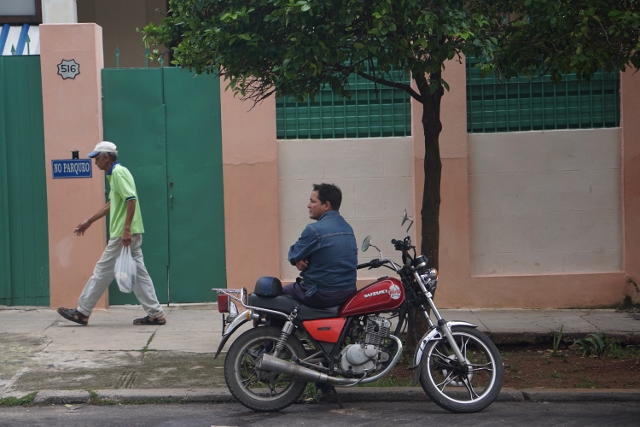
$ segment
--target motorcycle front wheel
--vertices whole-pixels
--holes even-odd
[[[459,362],[445,337],[428,343],[423,353],[420,363],[420,382],[422,387],[434,402],[443,408],[455,413],[467,413],[480,411],[488,406],[497,398],[502,386],[504,371],[503,363],[498,350],[495,345],[485,334],[471,327],[457,326],[452,328],[453,337],[462,354],[465,358],[464,363]]]
[[[306,385],[306,381],[294,380],[286,375],[257,369],[255,364],[262,354],[273,354],[278,339],[281,333],[281,329],[269,326],[265,326],[252,329],[240,335],[231,346],[226,356],[224,366],[225,379],[231,393],[241,404],[255,411],[271,412],[280,410],[296,402],[302,394]],[[297,338],[291,335],[277,358],[290,361],[294,356],[300,360],[306,357],[304,348]]]

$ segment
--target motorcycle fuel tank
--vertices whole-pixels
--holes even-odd
[[[386,277],[378,279],[378,280],[355,293],[342,307],[339,314],[341,316],[350,316],[364,314],[379,311],[393,310],[401,305],[405,298],[404,289],[400,281],[394,278]]]

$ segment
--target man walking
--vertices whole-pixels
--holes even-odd
[[[92,276],[85,286],[79,298],[77,309],[58,308],[57,312],[66,319],[82,325],[87,325],[93,308],[115,277],[115,264],[123,246],[129,246],[137,267],[136,279],[133,288],[133,292],[147,314],[147,316],[133,320],[133,325],[164,325],[166,321],[165,315],[158,301],[153,283],[145,267],[141,248],[143,228],[142,217],[134,180],[129,170],[118,162],[118,154],[116,145],[105,140],[97,144],[94,150],[87,157],[95,159],[96,166],[105,172],[110,186],[109,201],[94,215],[77,226],[74,231],[76,235],[82,236],[92,223],[110,213],[110,239],[101,258],[96,265]]]

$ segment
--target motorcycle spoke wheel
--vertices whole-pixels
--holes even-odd
[[[281,330],[274,327],[258,327],[244,333],[234,342],[226,356],[224,365],[225,377],[229,389],[235,398],[246,407],[258,411],[277,411],[294,403],[301,395],[306,385],[306,381],[296,380],[284,374],[256,369],[256,364],[263,354],[273,354]],[[277,358],[289,361],[294,357],[301,359],[305,358],[305,350],[301,343],[292,335],[285,344]]]
[[[453,350],[445,338],[430,342],[424,350],[420,364],[420,383],[427,394],[440,406],[452,412],[477,412],[489,406],[497,397],[502,386],[504,371],[503,363],[496,347],[488,337],[474,328],[461,326],[453,328],[453,335],[456,343],[465,359],[461,364],[455,355]]]

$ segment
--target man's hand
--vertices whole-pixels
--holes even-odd
[[[129,246],[131,242],[131,235],[130,230],[126,229],[123,232],[122,238],[122,242],[123,246]]]
[[[304,271],[308,266],[308,260],[304,259],[306,260],[301,260],[297,262],[296,263],[296,268],[300,271]]]
[[[74,231],[74,233],[78,236],[83,236],[85,231],[90,227],[91,223],[87,220],[86,220],[77,225],[77,226]]]
[[[131,223],[132,223],[136,208],[136,199],[132,199],[126,202],[126,214],[125,221],[122,238],[122,244],[125,246],[129,246],[131,242]]]
[[[92,223],[105,216],[109,212],[110,206],[110,202],[107,202],[98,212],[88,219],[82,222],[75,228],[74,233],[78,236],[83,236],[85,231],[90,227]]]

